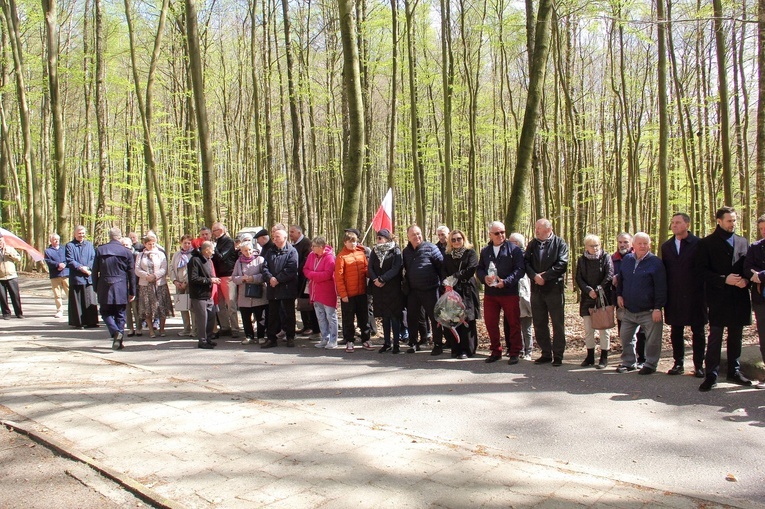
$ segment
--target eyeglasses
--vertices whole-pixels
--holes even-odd
[[[462,242],[463,240],[463,238],[461,237],[455,237],[450,240],[453,242]]]
[[[494,231],[496,232],[491,232],[492,235],[500,236],[501,235],[505,235],[506,232],[504,231]]]

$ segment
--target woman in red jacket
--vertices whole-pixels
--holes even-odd
[[[335,281],[338,294],[341,300],[342,323],[343,337],[346,341],[346,352],[353,352],[355,331],[354,320],[354,314],[356,318],[356,322],[361,332],[362,345],[366,349],[373,349],[369,343],[370,335],[368,320],[368,304],[366,292],[366,283],[368,264],[364,248],[358,244],[358,238],[356,234],[351,232],[346,232],[344,238],[344,248],[337,256],[335,268]]]

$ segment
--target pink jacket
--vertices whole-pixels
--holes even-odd
[[[335,286],[334,274],[335,270],[335,257],[332,246],[325,246],[324,254],[319,257],[313,251],[309,254],[303,269],[303,273],[310,282],[310,289],[309,293],[311,302],[317,302],[330,307],[337,307],[337,294]]]

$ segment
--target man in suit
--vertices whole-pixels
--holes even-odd
[[[543,364],[551,362],[553,366],[561,366],[566,344],[564,318],[564,304],[565,276],[569,259],[569,249],[564,240],[553,233],[551,222],[544,217],[535,222],[535,237],[528,245],[524,256],[526,273],[531,281],[531,305],[535,336],[542,353],[540,357],[535,360],[535,364]],[[552,323],[553,331],[552,343],[548,321],[548,316]]]
[[[122,235],[120,229],[112,227],[109,231],[109,242],[98,247],[96,251],[92,274],[93,285],[96,289],[101,315],[113,340],[112,345],[113,350],[123,350],[123,337],[126,318],[126,305],[135,299],[135,279],[133,257],[131,253],[121,242]]]
[[[751,386],[752,382],[740,373],[740,361],[743,327],[751,323],[751,307],[748,289],[749,280],[743,276],[743,266],[748,247],[748,241],[734,233],[737,217],[735,209],[728,206],[719,209],[716,214],[717,227],[714,232],[699,242],[697,259],[698,269],[704,280],[706,287],[706,301],[708,309],[710,326],[707,350],[705,360],[705,380],[699,387],[700,392],[707,392],[716,387],[721,354],[723,330],[727,327],[727,380],[738,385]]]
[[[705,344],[704,327],[707,320],[704,302],[704,289],[703,280],[695,271],[695,261],[699,239],[689,231],[690,217],[684,213],[677,213],[672,216],[670,227],[674,236],[662,244],[661,249],[662,260],[666,269],[667,285],[667,300],[665,310],[665,322],[671,326],[671,340],[673,352],[674,364],[667,374],[672,375],[684,374],[684,357],[685,353],[684,334],[684,326],[691,326],[694,373],[697,378],[705,378],[703,366]]]

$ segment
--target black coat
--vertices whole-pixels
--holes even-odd
[[[700,238],[690,233],[681,241],[680,253],[677,252],[674,236],[662,244],[661,249],[662,260],[666,269],[667,283],[667,302],[665,308],[665,321],[668,325],[685,326],[697,326],[705,324],[707,320],[706,307],[704,299],[704,277],[697,272],[696,260]]]
[[[752,270],[756,271],[761,282],[758,284],[750,283],[752,294],[752,303],[760,305],[765,301],[762,292],[765,287],[765,238],[755,242],[750,246],[745,259],[744,266],[744,276],[751,280]]]
[[[467,312],[466,321],[477,320],[480,316],[480,303],[478,286],[475,274],[479,261],[477,253],[472,249],[467,249],[461,258],[455,258],[449,253],[445,253],[442,268],[442,280],[451,275],[457,278],[458,282],[453,288],[462,298]]]
[[[298,254],[294,247],[289,244],[285,244],[281,250],[275,244],[271,249],[267,250],[264,257],[266,262],[263,269],[264,280],[267,284],[267,299],[272,300],[297,299],[300,290],[298,282],[298,273],[299,259]],[[268,283],[273,276],[280,282],[277,286],[273,287]]]
[[[301,240],[293,245],[298,254],[298,281],[300,288],[300,292],[302,293],[305,287],[307,281],[303,273],[303,269],[308,257],[311,252],[311,241],[304,235]]]
[[[381,267],[379,257],[373,248],[369,259],[368,272],[368,293],[373,296],[373,305],[374,317],[393,316],[400,318],[404,305],[404,296],[401,288],[403,259],[399,246],[395,246],[384,255]],[[377,287],[373,282],[379,278],[385,283],[383,287]]]
[[[575,281],[581,292],[580,306],[579,307],[580,316],[589,316],[589,309],[596,306],[597,299],[593,299],[588,293],[592,290],[597,290],[602,287],[607,304],[614,304],[611,301],[613,294],[612,284],[613,274],[613,267],[611,256],[607,253],[601,251],[601,255],[598,259],[592,260],[583,255],[577,260]]]
[[[569,249],[564,240],[553,234],[547,241],[540,241],[534,237],[527,246],[524,256],[526,273],[530,279],[531,291],[547,293],[556,289],[560,292],[564,292],[565,284],[565,276],[569,261]],[[543,277],[545,284],[540,286],[534,282],[535,275],[544,273]],[[540,258],[539,252],[540,244],[545,246],[543,254]]]
[[[189,293],[190,298],[196,300],[206,300],[211,298],[213,284],[211,279],[213,276],[213,261],[204,257],[198,250],[194,250],[188,265],[188,271]]]
[[[228,234],[224,234],[216,240],[214,253],[212,258],[216,272],[216,276],[220,278],[225,277],[229,277],[232,275],[238,256],[233,239]]]
[[[710,326],[743,326],[751,324],[751,307],[749,289],[725,284],[725,279],[730,274],[743,274],[743,265],[749,242],[735,234],[733,247],[726,240],[729,234],[718,226],[713,233],[699,241],[697,256],[696,260],[699,272],[704,277],[706,300],[708,308]]]
[[[128,305],[129,296],[136,296],[136,286],[133,257],[132,253],[117,240],[113,240],[96,248],[96,255],[92,275],[93,285],[97,291],[99,306],[114,305]]]

